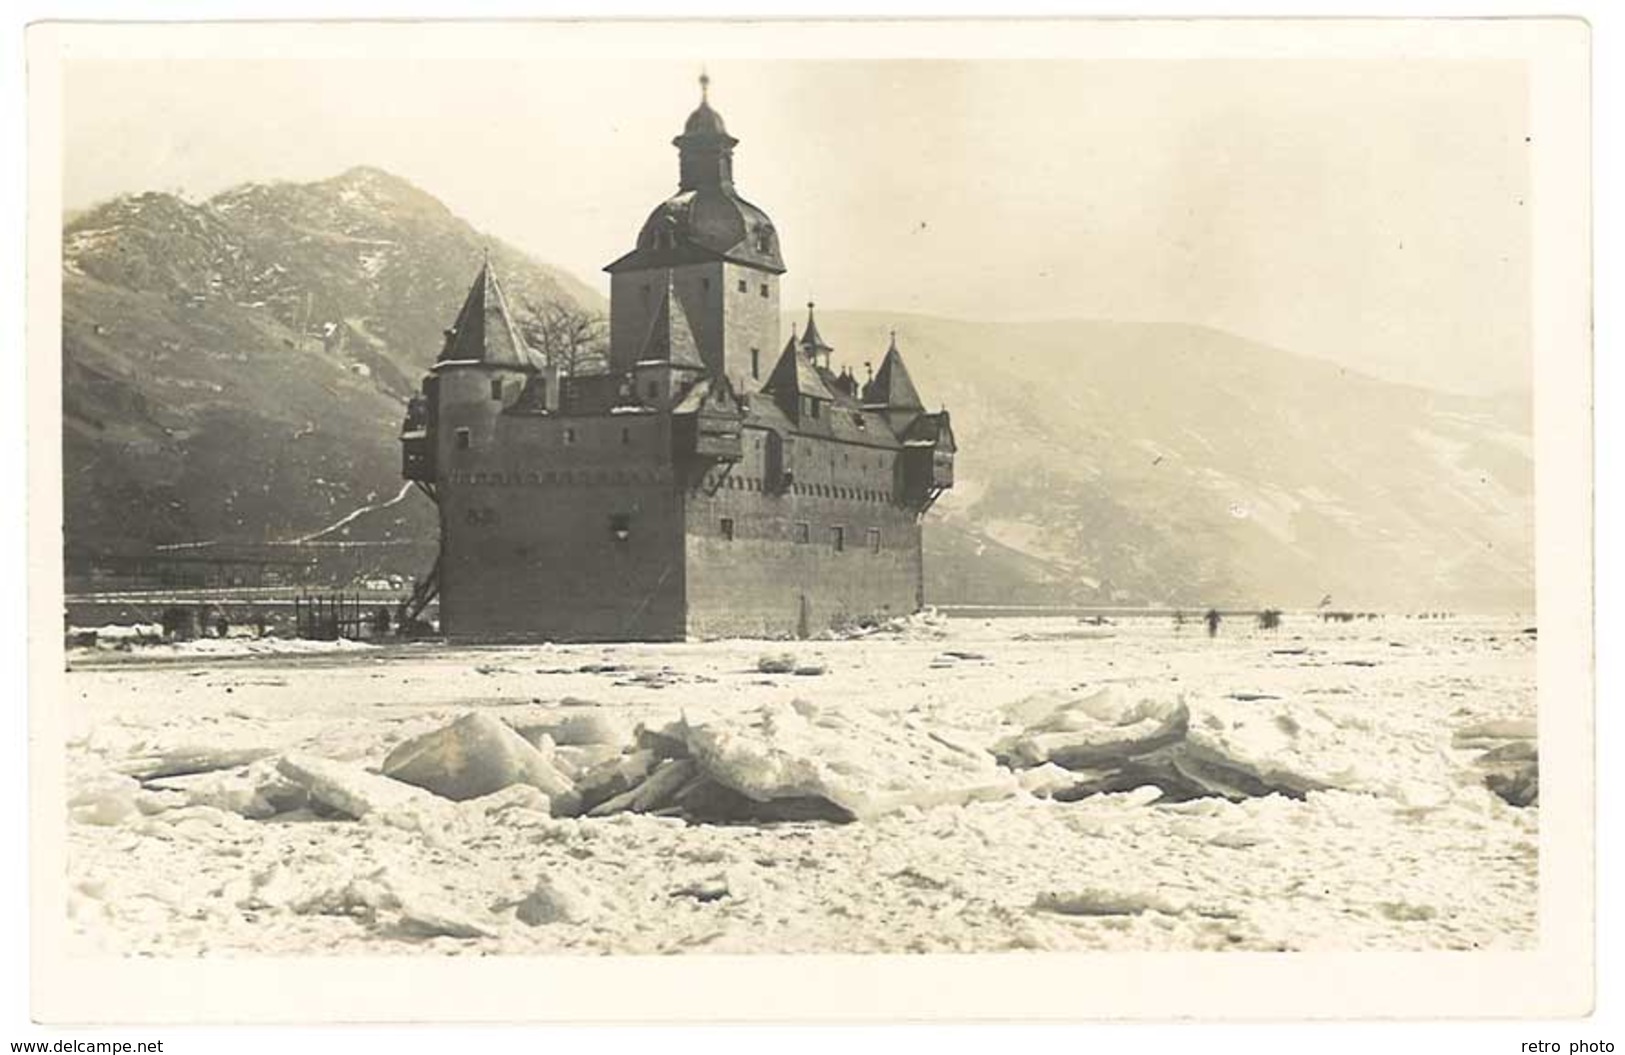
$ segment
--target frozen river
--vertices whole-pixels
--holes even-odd
[[[71,654],[67,685],[69,793],[80,803],[69,823],[69,923],[79,950],[167,955],[770,952],[989,952],[1003,950],[1177,950],[1530,949],[1536,942],[1538,807],[1515,808],[1485,788],[1480,758],[1493,742],[1463,741],[1462,730],[1526,726],[1534,716],[1534,636],[1513,620],[1384,618],[1336,624],[1291,614],[1275,632],[1228,619],[1212,640],[1194,623],[1129,618],[1101,628],[1069,618],[925,621],[856,640],[465,648],[428,644],[289,652],[231,641]],[[1322,788],[1299,796],[1183,797],[1145,788],[1058,801],[1019,790],[990,800],[902,806],[853,823],[700,824],[674,816],[548,817],[527,809],[470,813],[454,827],[430,832],[295,809],[253,819],[235,809],[230,771],[135,789],[114,774],[133,760],[191,747],[268,752],[257,773],[288,752],[374,768],[402,741],[479,710],[514,724],[544,719],[567,699],[624,730],[678,719],[722,729],[797,698],[853,719],[839,728],[914,731],[979,752],[1022,732],[1012,704],[1055,689],[1060,699],[1106,687],[1188,706],[1191,736],[1255,773]],[[565,891],[569,911],[539,922],[519,908],[539,884]],[[787,650],[819,675],[763,674],[757,659]]]

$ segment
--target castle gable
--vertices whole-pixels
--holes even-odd
[[[825,384],[816,366],[797,346],[796,340],[793,336],[782,352],[778,362],[762,390],[789,401],[789,406],[798,406],[802,398],[810,398],[828,402],[834,400],[834,395]]]

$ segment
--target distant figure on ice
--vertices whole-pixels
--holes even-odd
[[[1210,637],[1215,637],[1221,620],[1221,616],[1217,609],[1210,608],[1207,612],[1204,618],[1207,626],[1207,630]]]

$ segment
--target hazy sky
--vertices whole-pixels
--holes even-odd
[[[742,194],[767,210],[782,233],[788,305],[813,297],[826,307],[916,311],[974,319],[1078,317],[1203,323],[1387,377],[1477,393],[1528,386],[1530,330],[1527,107],[1522,67],[1516,63],[1276,61],[710,62],[712,100],[737,138],[736,181]],[[322,179],[358,163],[380,166],[416,182],[476,225],[608,290],[599,268],[629,248],[646,214],[676,188],[677,154],[670,141],[699,97],[693,61],[500,62],[300,59],[252,62],[70,62],[64,79],[65,205],[75,209],[125,191],[182,189],[194,199],[247,180]]]

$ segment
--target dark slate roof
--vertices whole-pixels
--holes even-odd
[[[690,322],[679,297],[675,295],[672,284],[672,275],[668,272],[667,283],[650,328],[637,358],[637,362],[661,361],[699,370],[704,366]]]
[[[514,323],[493,268],[488,260],[482,267],[469,292],[436,362],[478,363],[515,369],[536,369],[539,364]]]
[[[702,98],[701,104],[688,116],[684,128],[684,137],[703,137],[723,139],[731,139],[720,114],[709,106],[708,99]]]
[[[936,413],[925,413],[918,416],[904,429],[903,438],[906,446],[932,446],[951,453],[958,449],[951,427],[949,415],[946,409]]]
[[[848,371],[837,372],[819,365],[817,369],[826,387],[832,394],[836,403],[844,406],[848,405],[855,409],[860,405],[857,396],[857,381]]]
[[[725,375],[714,375],[695,381],[671,410],[673,416],[701,412],[711,415],[724,414],[737,417],[743,414],[741,403]]]
[[[835,397],[824,382],[817,368],[800,349],[792,335],[767,381],[762,387],[763,391],[786,397],[796,402],[798,396],[806,396],[831,402]]]
[[[923,404],[903,362],[894,337],[878,371],[863,391],[863,401],[865,405],[905,409],[923,409]]]
[[[816,420],[803,416],[797,421],[787,415],[782,407],[769,398],[758,396],[747,401],[745,426],[773,430],[787,435],[818,437],[877,449],[894,450],[901,446],[900,438],[889,426],[884,415],[877,412],[830,406]]]
[[[777,232],[765,211],[736,194],[730,186],[710,186],[681,191],[656,207],[639,232],[636,249],[605,266],[605,271],[640,270],[708,260],[723,259],[780,275],[785,271]]]

